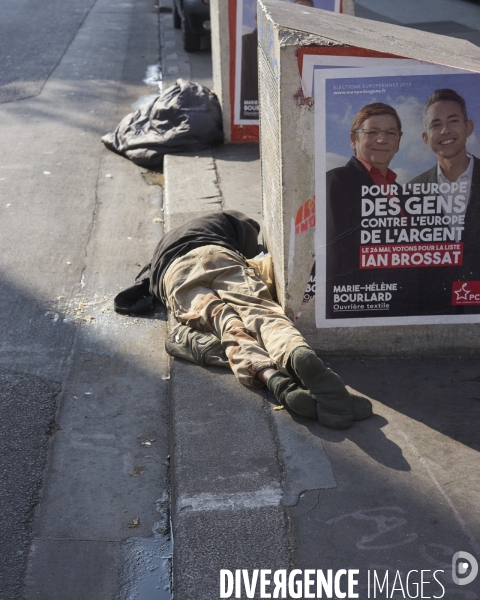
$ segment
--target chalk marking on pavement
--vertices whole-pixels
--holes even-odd
[[[477,554],[480,555],[480,545],[467,526],[463,518],[442,486],[435,476],[427,461],[420,453],[414,444],[410,440],[408,436],[403,431],[399,430],[398,431],[405,439],[407,443],[427,472],[434,484],[450,507],[460,527],[468,539],[472,547]]]
[[[281,488],[276,487],[265,488],[252,492],[245,492],[221,494],[201,493],[191,497],[180,497],[178,500],[178,510],[187,509],[195,512],[200,511],[249,509],[280,505],[282,494]]]

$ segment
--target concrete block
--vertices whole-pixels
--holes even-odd
[[[289,558],[286,513],[282,504],[281,467],[278,461],[276,443],[269,415],[265,408],[262,391],[249,390],[238,383],[231,372],[220,368],[205,368],[174,358],[171,367],[171,418],[172,422],[171,443],[172,467],[172,519],[175,544],[174,577],[175,593],[177,597],[205,600],[215,597],[218,589],[220,569],[254,569],[259,567],[272,569],[289,568]]]
[[[206,213],[212,213],[222,210],[222,200],[219,188],[217,184],[217,177],[211,149],[196,153],[184,153],[176,155],[166,155],[164,160],[165,186],[165,223],[167,231],[177,227],[189,220],[199,217]]]
[[[420,319],[393,325],[389,323],[364,326],[317,326],[319,319],[314,301],[303,303],[309,281],[315,284],[315,242],[319,219],[326,221],[323,214],[315,214],[315,110],[314,99],[303,94],[299,58],[307,52],[332,56],[340,56],[412,59],[435,65],[474,71],[480,71],[480,49],[465,41],[341,14],[309,9],[298,11],[295,6],[280,0],[259,0],[258,10],[261,146],[264,235],[275,264],[279,300],[285,310],[315,349],[325,354],[406,355],[429,353],[479,353],[480,315],[462,315],[463,323],[457,317]],[[317,246],[317,253],[326,251]],[[436,159],[432,153],[432,165]]]
[[[237,28],[237,20],[240,14],[244,15],[249,14],[249,31],[254,30],[248,41],[248,55],[250,59],[246,64],[253,64],[253,69],[249,73],[249,98],[258,98],[255,73],[256,37],[256,29],[251,12],[254,8],[255,2],[251,0],[234,0],[230,2],[225,2],[221,0],[212,0],[210,7],[211,13],[211,23],[213,79],[214,90],[218,96],[222,107],[225,138],[226,142],[257,142],[259,138],[258,117],[253,115],[245,118],[239,113],[240,99],[241,94],[240,89],[243,85],[241,71],[242,54],[247,46],[242,46],[242,40],[236,36],[245,33],[241,23]],[[248,4],[250,10],[244,11],[243,6]]]
[[[246,388],[237,382],[230,370],[215,368],[208,369],[180,360],[173,360],[171,368],[173,436],[174,498],[173,514],[176,518],[182,510],[199,506],[216,506],[230,501],[234,506],[237,502],[259,506],[279,505],[281,495],[280,474],[268,417],[263,407],[263,394]],[[202,391],[207,389],[209,393],[207,398]]]
[[[355,0],[343,0],[342,3],[342,13],[346,15],[355,16]]]
[[[291,553],[286,508],[282,503],[282,464],[277,451],[276,428],[265,400],[265,392],[248,389],[239,384],[232,373],[225,369],[204,368],[178,359],[172,359],[170,372],[172,507],[172,522],[175,551],[173,570],[175,597],[209,600],[217,594],[220,569],[255,569],[262,565],[272,570],[289,568]],[[169,230],[193,218],[224,209],[236,209],[257,217],[260,192],[258,145],[224,145],[198,154],[169,155],[165,157],[165,227]],[[290,478],[290,498],[304,489],[304,482],[297,477]],[[239,189],[238,182],[240,177],[247,182]],[[323,472],[329,467],[322,462]],[[289,438],[284,445],[290,449]],[[170,328],[175,324],[170,317]]]

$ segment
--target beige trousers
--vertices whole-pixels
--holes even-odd
[[[163,286],[168,308],[179,322],[198,330],[212,332],[220,338],[235,376],[244,385],[256,388],[262,387],[262,383],[256,378],[256,374],[263,369],[274,366],[287,375],[286,365],[290,354],[296,347],[308,345],[306,341],[271,296],[265,284],[247,264],[242,256],[228,249],[218,246],[211,245],[198,248],[173,261],[164,275]]]

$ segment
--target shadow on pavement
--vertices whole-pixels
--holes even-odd
[[[121,541],[156,538],[151,528],[161,519],[155,503],[166,487],[167,421],[167,381],[163,380],[167,367],[161,344],[165,324],[162,312],[140,322],[114,314],[111,298],[94,299],[86,311],[95,318],[87,321],[79,297],[61,305],[40,300],[3,276],[0,289],[2,341],[0,359],[0,471],[2,492],[0,496],[0,534],[3,541],[0,564],[0,597],[5,598],[47,598],[51,600],[103,597],[117,597],[121,583],[122,559],[128,561],[128,548]],[[135,517],[140,524],[129,528]],[[59,553],[70,560],[63,561],[58,559]],[[21,596],[22,585],[27,586]]]
[[[480,437],[477,432],[480,421],[480,378],[478,366],[478,357],[447,357],[424,357],[387,359],[331,360],[329,364],[349,385],[361,391],[385,406],[475,450],[480,450]]]
[[[301,419],[312,434],[326,441],[336,444],[338,444],[347,440],[354,444],[373,460],[386,467],[398,471],[410,471],[411,468],[404,456],[401,447],[387,437],[381,429],[389,423],[385,418],[379,415],[375,415],[366,421],[356,423],[349,429],[344,431],[329,429],[314,422],[305,423],[306,419],[302,419],[292,415],[293,419],[298,422]]]

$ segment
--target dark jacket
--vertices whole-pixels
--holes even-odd
[[[258,252],[258,232],[261,228],[257,222],[238,211],[226,211],[207,215],[190,221],[185,224],[166,233],[155,250],[150,266],[150,291],[155,297],[164,301],[162,290],[163,275],[172,261],[198,247],[209,245],[221,246],[237,252],[247,258],[253,258]]]
[[[151,262],[143,268],[137,277],[135,285],[122,291],[115,298],[114,303],[115,311],[124,314],[144,314],[153,308],[154,298],[165,304],[162,289],[163,276],[172,261],[198,247],[209,245],[215,245],[227,248],[239,253],[247,259],[252,258],[258,253],[258,234],[260,227],[257,222],[238,211],[233,210],[211,214],[189,221],[185,224],[166,233],[155,249]]]
[[[333,169],[327,172],[326,194],[327,206],[327,270],[326,297],[327,318],[344,318],[401,316],[415,314],[416,295],[415,284],[408,269],[383,268],[362,270],[360,268],[362,185],[371,186],[375,184],[366,168],[353,156],[344,167]],[[397,290],[390,301],[388,310],[365,310],[361,312],[338,312],[333,309],[334,286],[358,285],[362,287],[373,284],[397,284]]]
[[[451,306],[452,290],[452,281],[480,281],[480,159],[474,157],[474,164],[470,196],[465,217],[465,226],[462,236],[464,247],[463,265],[459,267],[442,267],[417,269],[421,272],[419,288],[419,314],[425,315],[446,314],[473,314],[480,313],[480,306]],[[437,176],[437,164],[435,166],[414,178],[410,183],[438,183]]]

